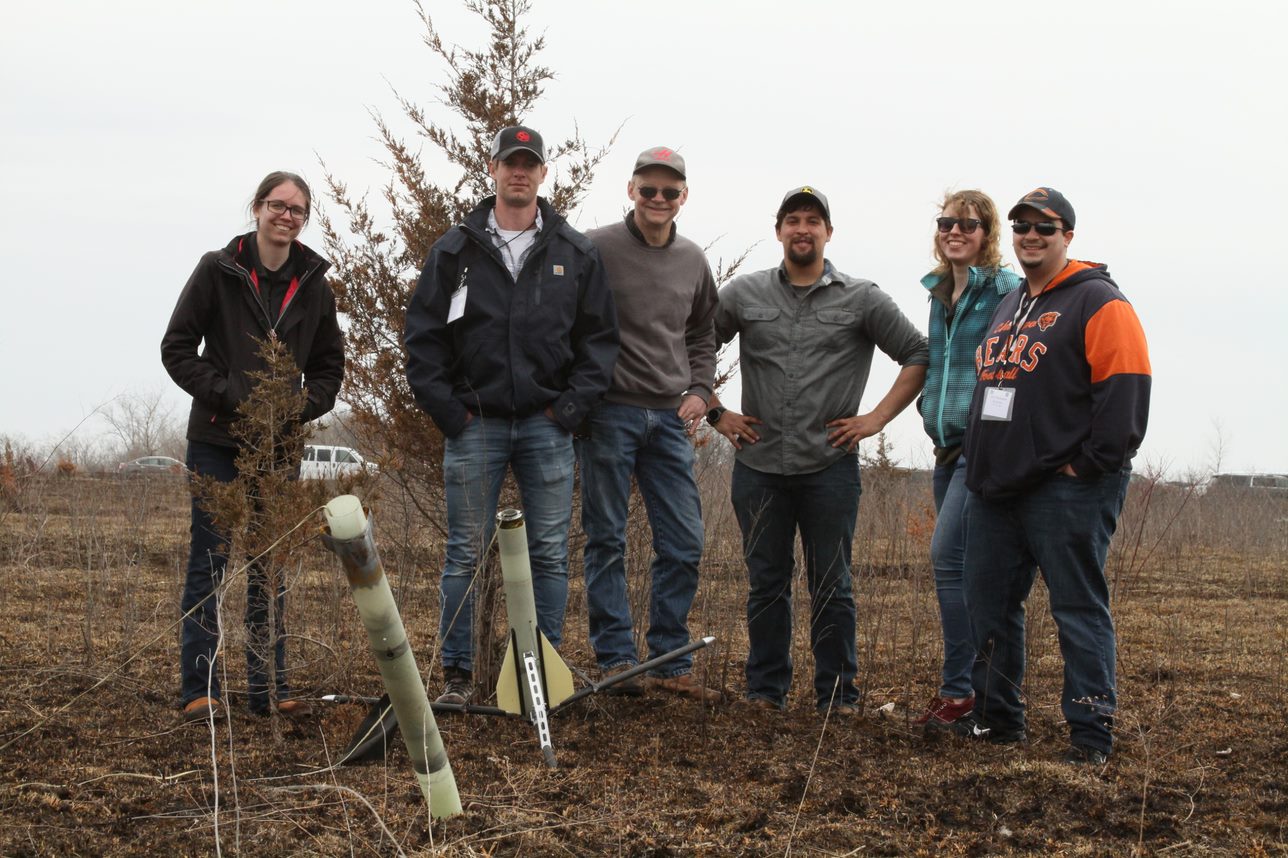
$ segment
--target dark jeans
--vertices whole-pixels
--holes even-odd
[[[815,664],[814,687],[817,703],[821,708],[834,701],[857,702],[856,614],[851,581],[851,551],[861,489],[857,456],[848,455],[821,471],[808,474],[782,475],[760,472],[736,462],[732,480],[732,503],[739,522],[749,577],[748,618],[749,648],[746,671],[749,698],[763,698],[784,706],[791,681],[792,587],[796,533],[800,533],[811,600],[810,637]]]
[[[217,532],[210,517],[202,507],[204,499],[194,495],[191,510],[191,544],[181,608],[184,615],[181,634],[181,697],[184,704],[203,696],[222,698],[220,679],[215,659],[221,640],[216,601],[211,595],[222,582],[227,564],[227,537]],[[252,711],[266,712],[269,705],[267,666],[264,657],[269,647],[268,608],[265,570],[256,563],[247,571],[247,598],[245,620],[248,631],[247,657],[249,706]],[[189,440],[186,463],[193,477],[208,475],[220,482],[230,482],[236,478],[236,449]],[[283,700],[289,697],[285,661],[284,590],[280,588],[277,595],[275,666],[277,698]]]
[[[693,474],[694,447],[675,409],[649,409],[604,401],[590,413],[590,438],[577,442],[582,488],[582,523],[586,538],[584,570],[590,641],[602,669],[637,662],[625,567],[627,518],[633,476],[637,483],[649,518],[653,548],[647,641],[650,659],[690,643],[687,619],[697,589],[704,536],[699,493]],[[692,655],[673,659],[657,673],[668,677],[691,672]]]
[[[967,496],[965,590],[977,651],[972,680],[976,695],[975,711],[985,723],[1004,729],[1022,728],[1026,722],[1021,690],[1025,668],[1025,602],[1039,568],[1048,588],[1064,666],[1062,710],[1074,743],[1111,752],[1113,718],[1116,707],[1116,645],[1104,568],[1109,546],[1125,497],[1130,471],[1125,470],[1085,480],[1056,474],[1019,498],[991,502],[972,492]]]

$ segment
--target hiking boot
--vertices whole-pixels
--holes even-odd
[[[211,697],[199,697],[186,704],[183,709],[183,721],[190,722],[208,720],[212,717],[217,720],[224,717],[224,707],[219,699]]]
[[[975,700],[973,696],[960,703],[938,696],[932,698],[925,711],[911,722],[915,725],[922,726],[933,720],[943,724],[950,724],[968,714],[973,710]]]
[[[448,666],[444,668],[444,675],[445,683],[444,690],[434,702],[442,704],[463,705],[467,704],[472,694],[473,688],[471,671]]]
[[[664,691],[688,697],[706,703],[720,703],[723,699],[723,695],[720,691],[702,686],[690,673],[667,677],[646,676],[642,682],[645,689]]]
[[[825,704],[818,707],[819,716],[825,716],[829,715],[829,710],[831,716],[842,716],[848,718],[858,718],[862,717],[862,710],[858,703],[850,701],[837,701],[829,705]]]
[[[951,733],[975,740],[984,741],[994,744],[1022,744],[1027,742],[1027,735],[1023,727],[1000,727],[986,723],[976,713],[972,712],[951,722],[946,723],[933,719],[926,722],[925,731],[927,735]]]
[[[783,707],[768,698],[762,697],[751,697],[743,700],[741,704],[750,709],[758,711],[766,711],[780,713],[783,711]]]
[[[604,689],[603,693],[607,695],[638,697],[644,695],[644,687],[639,676],[636,676],[616,683]],[[627,662],[602,670],[601,682],[629,670],[633,669],[638,665]]]
[[[301,720],[311,717],[314,713],[314,709],[312,705],[305,701],[297,699],[288,699],[277,702],[276,711],[281,715],[289,719],[296,720]]]
[[[1079,744],[1073,744],[1064,755],[1063,760],[1066,764],[1077,765],[1103,766],[1107,764],[1108,754],[1096,748]]]

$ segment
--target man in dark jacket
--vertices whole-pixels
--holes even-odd
[[[964,445],[967,463],[966,540],[964,587],[978,653],[972,677],[976,698],[974,713],[951,726],[959,732],[1001,743],[1025,741],[1025,712],[1021,694],[1025,662],[1024,604],[1039,568],[1046,582],[1065,666],[1062,710],[1072,736],[1066,762],[1102,764],[1111,751],[1116,695],[1116,646],[1104,568],[1109,545],[1125,498],[1132,459],[1145,436],[1152,372],[1145,337],[1137,316],[1103,265],[1068,259],[1075,221],[1074,209],[1059,191],[1043,187],[1030,192],[1011,209],[1016,256],[1027,278],[1001,301],[976,355],[978,374]]]
[[[441,647],[446,687],[438,702],[466,703],[472,691],[472,581],[491,536],[494,514],[507,465],[513,472],[523,500],[539,629],[554,646],[560,643],[567,593],[567,555],[574,468],[573,433],[609,385],[618,349],[618,331],[612,296],[606,285],[598,251],[536,194],[547,173],[542,137],[529,127],[513,126],[499,131],[491,146],[489,170],[497,192],[434,244],[406,313],[407,380],[416,399],[445,436],[444,464],[449,534],[442,582]]]

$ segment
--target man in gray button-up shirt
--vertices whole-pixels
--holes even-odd
[[[822,253],[833,232],[828,201],[818,190],[807,186],[789,191],[778,210],[776,233],[785,253],[779,267],[739,277],[720,291],[715,326],[721,343],[739,335],[743,414],[714,405],[707,420],[737,448],[731,498],[741,527],[749,574],[748,621],[750,649],[746,667],[748,701],[762,708],[783,708],[791,680],[791,587],[796,531],[800,531],[811,598],[811,645],[815,660],[815,696],[819,709],[857,713],[855,609],[851,588],[850,558],[860,490],[857,444],[878,432],[917,397],[924,382],[928,357],[926,339],[874,283],[838,273]],[[903,367],[889,391],[869,413],[858,414],[875,347]]]

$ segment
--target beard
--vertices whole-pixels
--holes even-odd
[[[819,251],[816,245],[811,245],[807,250],[801,251],[797,251],[794,246],[789,246],[787,253],[787,260],[796,266],[807,267],[816,263],[819,257]]]

